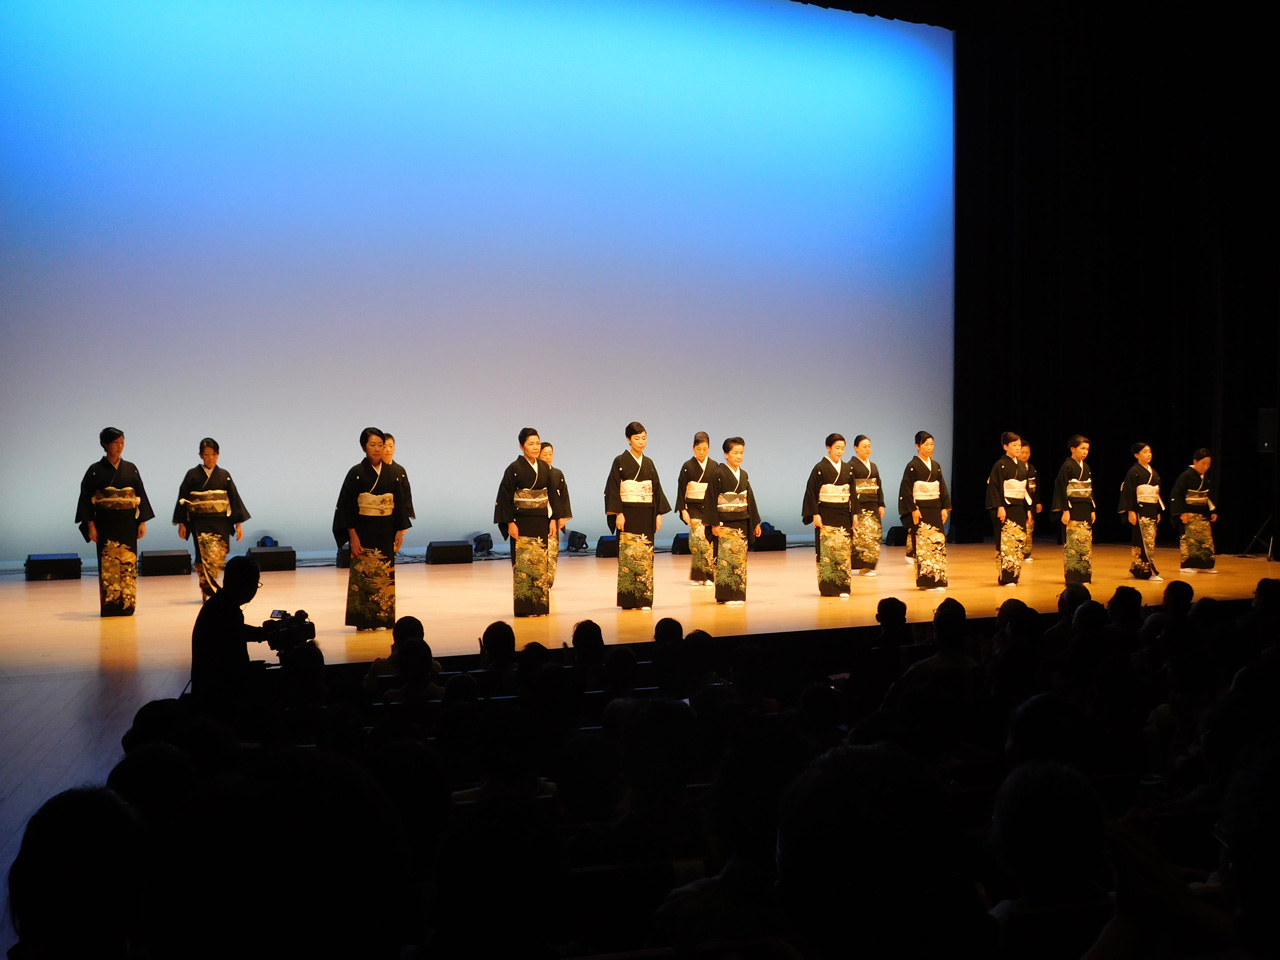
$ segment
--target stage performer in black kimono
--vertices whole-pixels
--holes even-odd
[[[1159,474],[1151,467],[1152,453],[1150,446],[1143,441],[1132,445],[1131,451],[1136,461],[1122,481],[1120,511],[1125,514],[1132,528],[1130,573],[1133,578],[1154,581],[1163,581],[1154,562],[1154,551],[1157,528],[1163,514],[1164,504],[1161,496]]]
[[[1026,526],[1026,536],[1023,546],[1023,563],[1033,562],[1033,536],[1038,516],[1043,510],[1043,505],[1038,487],[1038,470],[1030,460],[1031,454],[1031,445],[1023,438],[1020,459],[1027,471],[1027,491],[1029,502]]]
[[[406,511],[406,497],[398,473],[383,462],[384,433],[376,427],[367,427],[361,432],[360,443],[366,457],[348,471],[337,501],[334,526],[335,540],[350,543],[350,562],[345,624],[359,629],[391,628],[395,621],[395,557],[411,524]]]
[[[741,469],[745,447],[743,437],[730,437],[721,444],[726,461],[711,469],[704,506],[705,523],[717,541],[716,558],[715,598],[718,603],[745,604],[747,584],[747,556],[749,544],[761,534],[761,519],[747,472]]]
[[[819,594],[825,597],[848,597],[852,577],[853,527],[855,523],[852,502],[852,480],[849,467],[842,459],[846,446],[845,438],[840,433],[831,433],[825,440],[827,454],[814,466],[808,481],[802,504],[802,522],[814,524]]]
[[[413,504],[410,482],[405,468],[394,460],[396,449],[395,437],[389,433],[385,433],[383,461],[384,465],[391,468],[398,476],[397,482],[401,491],[404,504],[404,511],[409,520],[416,520],[416,515]]]
[[[710,445],[708,433],[701,431],[694,434],[692,449],[694,456],[682,465],[678,483],[676,508],[682,520],[690,527],[688,540],[691,558],[690,571],[690,582],[695,585],[713,585],[715,573],[713,549],[705,528],[703,514],[708,474],[718,463],[708,457]]]
[[[237,542],[243,538],[243,522],[250,518],[230,474],[218,465],[220,449],[216,439],[206,437],[199,442],[199,455],[203,465],[192,467],[182,480],[173,512],[173,523],[177,525],[179,537],[186,541],[190,533],[195,548],[196,568],[203,597],[207,601],[218,589],[219,579],[226,561],[233,529]]]
[[[852,568],[863,576],[875,578],[882,538],[882,524],[885,508],[883,485],[877,465],[871,461],[872,444],[869,438],[859,434],[854,441],[855,456],[847,463],[853,483],[855,501],[853,507],[854,518]]]
[[[998,554],[998,585],[1016,588],[1020,576],[1024,543],[1027,536],[1026,524],[1030,499],[1027,489],[1027,470],[1021,459],[1021,439],[1018,434],[1006,431],[1001,436],[1001,443],[1005,453],[993,466],[987,481],[986,505],[992,520]]]
[[[663,493],[656,467],[643,453],[647,443],[647,432],[641,423],[631,422],[624,431],[630,448],[614,460],[604,490],[606,515],[611,531],[616,529],[619,539],[619,557],[616,605],[625,609],[650,609],[653,602],[654,585],[653,566],[654,537],[662,525],[662,515],[669,512],[671,508]]]
[[[1180,541],[1181,573],[1201,573],[1216,574],[1211,523],[1217,520],[1216,506],[1211,497],[1211,486],[1207,474],[1211,466],[1211,454],[1207,448],[1199,448],[1193,452],[1191,465],[1176,480],[1171,494],[1170,509],[1182,525]]]
[[[1060,468],[1055,479],[1052,509],[1060,513],[1062,523],[1065,529],[1064,564],[1065,583],[1091,583],[1092,528],[1096,520],[1096,502],[1093,495],[1091,470],[1085,461],[1089,453],[1090,443],[1088,438],[1078,434],[1069,439],[1070,456]]]
[[[549,567],[548,544],[558,536],[558,525],[551,487],[551,467],[540,458],[542,444],[536,428],[525,427],[518,434],[521,455],[506,468],[495,499],[494,521],[504,539],[510,539],[513,576],[513,608],[516,617],[545,616],[549,611]]]
[[[916,583],[920,589],[944,590],[947,585],[947,565],[945,524],[952,504],[941,469],[932,458],[935,446],[934,436],[926,431],[919,431],[915,436],[916,455],[905,468],[899,491],[899,515],[915,547]]]
[[[548,586],[553,587],[555,582],[559,549],[559,537],[572,517],[571,503],[564,473],[554,466],[554,449],[551,443],[542,441],[539,457],[550,469],[550,480],[549,495],[553,513],[556,518],[556,529],[548,541]]]
[[[135,465],[122,459],[125,442],[123,431],[113,427],[102,429],[99,438],[105,456],[89,467],[82,480],[75,520],[86,542],[96,542],[99,571],[100,613],[101,617],[130,616],[136,609],[137,543],[146,533],[146,521],[154,517],[140,474]]]

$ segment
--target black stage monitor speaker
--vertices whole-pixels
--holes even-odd
[[[761,552],[785,550],[787,545],[785,532],[772,530],[770,531],[763,531],[759,537],[755,538],[750,549],[755,552]]]
[[[82,561],[77,553],[57,553],[55,554],[33,554],[28,556],[24,565],[26,581],[39,581],[80,579],[82,571]]]
[[[292,546],[273,546],[271,547],[250,547],[246,553],[257,562],[261,571],[289,571],[296,570],[296,552]]]
[[[139,552],[138,576],[148,576],[191,575],[193,567],[191,555],[185,550],[159,550]]]
[[[471,563],[473,559],[473,546],[470,540],[453,540],[449,541],[430,541],[426,551],[426,564],[446,564]]]
[[[615,535],[600,537],[597,542],[596,553],[597,558],[618,558],[618,537]]]
[[[690,551],[688,543],[689,533],[679,533],[673,540],[671,552],[676,555],[689,555]]]

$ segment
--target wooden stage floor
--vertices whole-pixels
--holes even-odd
[[[950,585],[946,593],[918,591],[901,547],[885,549],[877,578],[856,577],[849,599],[822,598],[817,595],[813,552],[802,548],[750,555],[748,601],[743,607],[716,605],[711,588],[689,585],[687,556],[659,554],[655,561],[655,605],[651,611],[621,611],[614,605],[616,561],[584,555],[562,557],[549,617],[516,620],[511,616],[510,567],[506,560],[456,565],[401,564],[397,569],[397,612],[422,618],[435,656],[476,652],[478,636],[493,619],[512,621],[520,646],[534,640],[553,647],[569,641],[574,622],[589,618],[601,624],[607,643],[651,640],[654,625],[661,617],[675,617],[686,630],[703,629],[718,637],[832,628],[872,624],[878,599],[893,595],[906,601],[911,621],[928,620],[944,596],[959,598],[972,616],[990,616],[1006,598],[1017,597],[1042,612],[1054,610],[1062,586],[1060,554],[1049,544],[1037,545],[1037,561],[1024,567],[1021,584],[1015,589],[998,587],[992,546],[975,544],[950,546]],[[133,618],[100,619],[97,613],[97,577],[87,575],[76,581],[26,582],[15,576],[0,578],[0,678],[93,670],[122,671],[185,670],[189,664],[189,635],[200,604],[196,577],[140,577],[138,611]],[[245,608],[247,622],[261,622],[275,608],[308,610],[328,663],[360,662],[385,654],[391,642],[388,631],[362,632],[343,626],[347,572],[334,567],[304,567],[294,572],[264,572],[258,597]],[[1280,565],[1225,556],[1218,558],[1219,574],[1187,576],[1198,594],[1224,598],[1250,597],[1259,578],[1280,573]],[[1137,586],[1147,603],[1158,603],[1164,584],[1131,580],[1127,575],[1128,547],[1104,545],[1095,550],[1094,595],[1104,601],[1121,582]],[[1156,554],[1167,580],[1179,577],[1173,549]],[[251,654],[271,660],[271,652],[262,644]]]

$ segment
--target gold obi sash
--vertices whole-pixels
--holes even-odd
[[[918,503],[921,501],[933,501],[940,500],[940,482],[936,481],[913,481],[913,499]]]
[[[706,495],[707,483],[698,481],[687,481],[685,494],[686,500],[703,501]]]
[[[1088,500],[1092,502],[1092,479],[1083,480],[1075,479],[1067,480],[1066,489],[1066,495],[1069,500]]]
[[[109,486],[94,493],[92,501],[96,507],[112,510],[137,510],[141,502],[141,498],[135,495],[134,487],[117,488]]]
[[[230,510],[229,496],[225,490],[206,490],[196,491],[189,491],[189,499],[180,499],[180,503],[188,507],[189,514],[228,514]]]
[[[360,516],[383,517],[391,516],[394,511],[394,494],[390,493],[378,495],[363,492],[358,495],[357,501],[358,505],[358,512]]]
[[[622,480],[620,492],[623,503],[648,504],[653,503],[652,481]]]
[[[1004,499],[1008,501],[1016,501],[1021,500],[1030,504],[1030,498],[1027,493],[1027,480],[1007,479],[1003,481],[1002,491]]]
[[[866,477],[868,478],[855,479],[855,485],[856,495],[859,500],[878,500],[879,484],[875,477]]]
[[[747,492],[727,492],[718,495],[717,502],[718,512],[723,515],[736,515],[745,516],[748,512]]]
[[[822,484],[819,491],[819,503],[847,504],[850,500],[850,485]]]
[[[550,515],[548,492],[545,488],[538,489],[528,488],[520,488],[515,491],[514,498],[514,505],[517,513],[524,515]]]
[[[1189,507],[1205,507],[1212,508],[1212,503],[1209,497],[1209,491],[1206,489],[1188,489],[1185,498],[1186,505]]]

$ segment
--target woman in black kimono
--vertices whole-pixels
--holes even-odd
[[[219,578],[225,563],[233,527],[237,542],[243,538],[243,522],[250,518],[231,476],[225,469],[217,466],[220,449],[216,440],[206,437],[200,441],[199,450],[202,465],[191,468],[182,480],[173,514],[173,523],[178,526],[178,535],[185,541],[191,533],[194,542],[197,572],[203,597],[206,601],[217,591]]]
[[[1096,521],[1096,502],[1093,497],[1091,471],[1085,460],[1089,454],[1090,444],[1089,438],[1076,434],[1069,440],[1070,456],[1062,465],[1055,480],[1052,510],[1060,512],[1062,524],[1065,528],[1064,567],[1065,582],[1091,583],[1092,526]]]
[[[717,603],[745,604],[747,581],[747,554],[750,542],[761,535],[760,516],[747,473],[740,468],[744,454],[744,440],[740,437],[730,437],[721,445],[726,460],[711,471],[704,506],[705,523],[717,540],[716,559],[715,599]]]
[[[100,613],[101,617],[130,616],[136,609],[137,543],[145,534],[146,522],[154,516],[139,473],[135,465],[122,459],[125,441],[123,432],[112,426],[100,431],[100,444],[104,452],[103,458],[89,467],[82,480],[76,515],[76,521],[86,542],[96,542],[99,569]]]
[[[1033,562],[1033,538],[1038,516],[1043,510],[1043,505],[1038,487],[1038,471],[1034,464],[1030,462],[1031,452],[1031,446],[1024,438],[1022,445],[1020,459],[1027,471],[1027,492],[1029,499],[1029,503],[1026,526],[1026,536],[1023,548],[1023,563]]]
[[[624,432],[631,448],[614,459],[604,491],[607,520],[611,530],[616,529],[619,537],[619,557],[617,591],[617,606],[626,609],[650,609],[653,602],[654,587],[653,566],[654,537],[662,525],[662,515],[671,511],[663,492],[656,466],[642,454],[647,444],[647,432],[640,422],[631,422]]]
[[[1156,533],[1164,507],[1160,492],[1160,476],[1151,466],[1152,454],[1150,446],[1142,441],[1132,445],[1131,450],[1136,462],[1126,475],[1121,488],[1121,508],[1132,528],[1130,573],[1133,578],[1159,582],[1163,580],[1154,564],[1154,552]]]
[[[494,519],[504,539],[510,538],[513,575],[513,608],[516,617],[545,616],[549,611],[549,566],[548,543],[558,535],[555,504],[552,498],[550,466],[540,458],[542,444],[536,428],[524,427],[518,435],[521,455],[506,468],[496,496]]]
[[[390,433],[384,433],[384,446],[383,463],[394,470],[398,477],[399,489],[403,492],[404,512],[410,521],[416,520],[416,515],[413,504],[411,486],[405,468],[394,460],[396,449],[395,437]]]
[[[556,519],[556,528],[548,540],[548,587],[554,586],[556,576],[559,548],[559,536],[572,518],[571,502],[564,473],[554,466],[554,448],[552,444],[544,441],[541,445],[539,457],[549,468],[550,476],[549,495],[553,514]]]
[[[945,524],[952,505],[941,469],[932,459],[935,443],[933,436],[926,431],[919,431],[914,437],[918,453],[905,468],[899,491],[899,511],[902,522],[915,546],[916,582],[920,589],[944,590],[947,584],[947,566]]]
[[[882,537],[882,524],[885,508],[883,485],[877,465],[870,460],[872,449],[870,438],[859,434],[854,441],[855,456],[848,463],[854,489],[855,502],[853,507],[854,517],[852,568],[863,576],[875,577]]]
[[[987,482],[986,505],[992,520],[998,552],[998,585],[1016,588],[1019,579],[1023,557],[1023,548],[1027,535],[1026,526],[1030,499],[1027,489],[1027,469],[1021,458],[1021,439],[1019,435],[1007,431],[1001,435],[1001,443],[1005,453],[993,466]]]
[[[675,509],[690,529],[688,540],[691,558],[690,571],[690,582],[695,585],[712,585],[714,581],[714,558],[712,546],[707,534],[703,520],[703,512],[708,473],[718,464],[709,457],[709,435],[701,430],[694,435],[692,448],[694,456],[683,464],[679,477]]]
[[[383,463],[384,435],[378,428],[368,427],[360,434],[360,445],[367,456],[350,469],[341,488],[335,514],[335,540],[350,542],[350,562],[345,624],[359,629],[391,628],[395,620],[395,556],[411,523],[405,509],[405,495],[398,473]]]
[[[1200,573],[1216,574],[1211,523],[1217,520],[1216,506],[1211,498],[1210,485],[1207,474],[1212,462],[1208,448],[1199,448],[1192,454],[1192,464],[1178,477],[1171,494],[1171,510],[1182,525],[1180,541],[1181,573]]]
[[[849,467],[842,460],[846,447],[845,437],[833,432],[825,440],[827,455],[815,465],[809,477],[802,505],[802,522],[814,524],[819,596],[848,598],[851,583],[852,543],[854,520],[851,491],[852,485]]]

